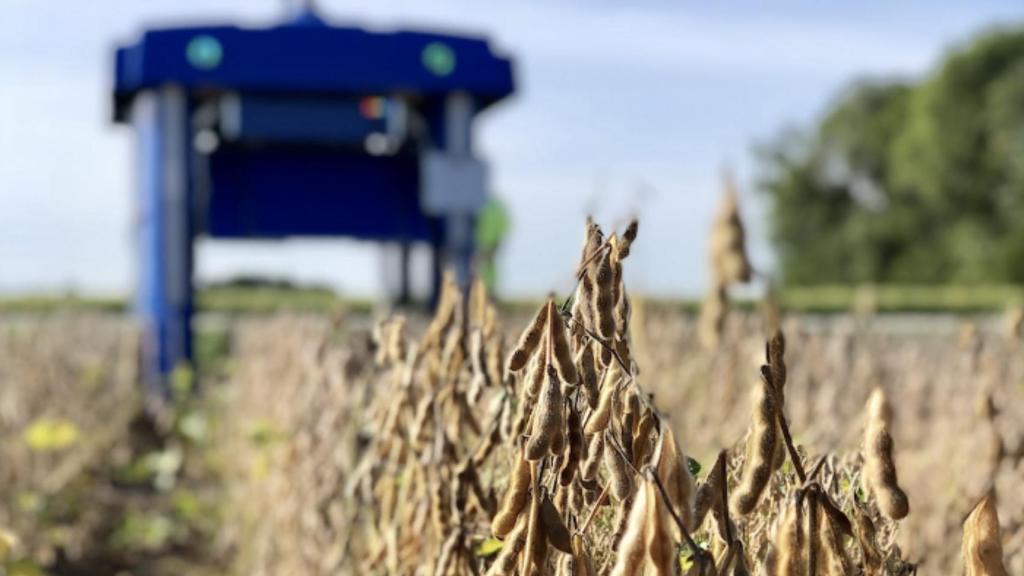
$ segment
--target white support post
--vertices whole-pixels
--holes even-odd
[[[474,212],[467,210],[460,210],[449,213],[445,220],[446,260],[454,270],[457,283],[464,292],[468,291],[472,273],[472,259],[474,247]],[[449,95],[445,104],[445,152],[456,160],[468,160],[472,159],[471,138],[471,131],[473,111],[473,103],[471,97],[463,92],[456,92]]]

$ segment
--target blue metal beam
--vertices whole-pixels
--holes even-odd
[[[495,55],[486,39],[407,31],[384,33],[344,27],[284,25],[265,29],[244,29],[232,26],[183,28],[146,31],[138,42],[117,49],[115,64],[115,117],[123,120],[129,101],[140,91],[172,83],[189,90],[221,90],[284,93],[355,94],[405,92],[438,99],[453,91],[467,92],[483,108],[512,94],[514,86],[511,60]]]

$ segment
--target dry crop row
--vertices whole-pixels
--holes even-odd
[[[729,314],[726,305],[696,326],[679,315],[656,313],[630,300],[621,276],[637,230],[634,222],[619,237],[589,222],[573,295],[544,303],[512,347],[479,286],[464,300],[450,282],[436,314],[418,339],[406,319],[397,315],[380,323],[371,342],[351,336],[340,346],[344,324],[281,319],[272,327],[254,327],[243,339],[237,386],[239,454],[248,462],[240,471],[239,502],[259,520],[239,523],[259,554],[244,554],[251,573],[538,574],[672,574],[861,574],[956,573],[965,563],[971,574],[1003,574],[1024,564],[1021,503],[1022,437],[1019,342],[976,330],[962,336],[885,334],[864,320],[834,321],[823,332],[797,319]]]

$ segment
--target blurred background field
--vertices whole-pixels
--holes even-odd
[[[789,311],[810,313],[843,314],[860,310],[894,314],[920,312],[946,313],[950,314],[1001,313],[1009,306],[1024,301],[1024,288],[1018,285],[884,285],[834,285],[784,288],[777,296]],[[373,300],[347,297],[324,288],[266,287],[237,286],[202,289],[198,290],[198,308],[201,313],[218,314],[261,314],[290,311],[326,313],[338,309],[370,313],[376,304]],[[55,295],[0,297],[0,312],[9,314],[24,313],[48,313],[61,310],[124,313],[130,311],[130,304],[123,298]],[[700,298],[676,298],[654,297],[648,299],[657,306],[693,311],[700,307]],[[505,299],[499,305],[510,310],[530,309],[539,302],[539,298]],[[739,295],[734,304],[742,309],[756,306],[755,298]]]

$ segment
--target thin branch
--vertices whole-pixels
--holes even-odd
[[[642,477],[642,472],[634,466],[624,448],[619,443],[617,439],[606,430],[604,433],[604,439],[605,443],[611,445],[619,454],[633,472],[634,474]]]
[[[578,531],[578,533],[583,534],[587,531],[597,512],[605,502],[607,500],[609,492],[608,486],[605,486],[584,523],[582,527]]]
[[[732,563],[736,554],[737,542],[729,544],[727,551],[722,564],[718,567],[717,576],[726,576],[729,567]]]
[[[846,536],[853,538],[854,534],[851,522],[844,512],[833,502],[829,496],[819,484],[812,485],[819,493],[821,497],[820,502],[824,511]]]
[[[816,477],[819,473],[827,459],[827,455],[821,455],[808,474],[806,479],[801,487],[802,488],[808,488],[813,483],[817,483]]]
[[[569,317],[569,321],[578,325],[584,332],[584,333],[601,346],[609,351],[617,362],[627,375],[632,379],[632,372],[631,367],[626,365],[625,361],[621,357],[613,346],[609,345],[605,340],[590,330],[575,318]]]
[[[578,281],[581,280],[586,271],[587,266],[606,250],[606,249],[610,247],[610,236],[602,242],[602,243],[594,252],[581,262],[576,273]]]

